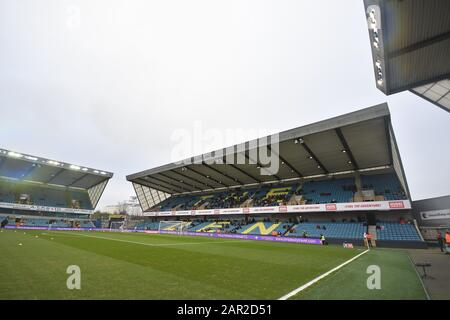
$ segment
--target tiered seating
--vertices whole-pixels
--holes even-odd
[[[231,193],[225,192],[218,193],[210,196],[204,199],[204,209],[217,208],[234,208],[238,207],[247,200],[253,196],[256,190],[254,189],[250,189],[246,190],[239,190]]]
[[[159,206],[161,211],[168,211],[173,209],[176,208],[179,210],[189,210],[193,209],[197,202],[201,201],[202,200],[200,196],[184,195],[180,196],[177,196],[171,197],[162,202]]]
[[[68,227],[72,227],[72,225],[69,221],[62,219],[39,217],[34,218],[30,217],[25,217],[20,219],[19,225],[27,227],[62,227],[66,228]],[[78,226],[82,228],[95,228],[94,224],[89,220],[82,220],[76,221],[75,219],[74,227]],[[8,222],[9,225],[16,225],[16,218],[9,217]],[[7,216],[0,216],[0,219],[2,220]]]
[[[186,230],[190,232],[238,233],[252,235],[278,235],[296,237],[320,238],[322,234],[329,239],[349,239],[362,240],[365,232],[367,232],[367,226],[361,222],[303,222],[295,225],[287,232],[292,225],[286,221],[278,222],[269,222],[266,218],[266,221],[253,221],[246,225],[243,220],[223,221],[215,221],[211,220],[207,221],[192,221]],[[379,222],[377,225],[377,240],[412,241],[422,241],[415,227],[411,224],[403,224],[396,222]],[[159,230],[159,222],[152,222],[148,221],[137,224],[135,228],[138,230]],[[29,221],[34,220],[34,225],[44,225],[49,222],[44,219],[30,219]],[[51,226],[62,226],[63,222],[59,222]]]
[[[290,236],[302,237],[306,233],[308,237],[315,238],[319,238],[323,234],[326,238],[347,239],[363,239],[363,236],[366,231],[366,227],[363,223],[349,222],[304,222],[297,225],[292,229],[296,231],[286,234]]]
[[[354,193],[355,184],[354,179],[350,178],[344,179],[339,179],[319,181],[309,181],[304,183],[301,190],[301,193],[308,203],[321,204],[319,203],[348,202],[352,202]]]
[[[378,222],[377,225],[378,227],[376,232],[377,234],[377,240],[388,240],[409,241],[421,241],[421,239],[417,231],[417,230],[413,224],[402,224],[395,222]]]
[[[159,228],[159,222],[154,222],[146,221],[148,222],[143,222],[138,224],[135,226],[136,230],[158,230]]]
[[[278,187],[272,188],[266,192],[267,187],[263,189],[258,193],[254,196],[253,206],[276,206],[286,204],[292,195],[294,190],[297,188],[297,184],[292,186]]]
[[[379,195],[384,196],[385,200],[399,200],[406,199],[406,196],[400,183],[395,174],[391,173],[386,174],[382,174],[366,175],[361,176],[361,181],[363,190],[374,190],[376,196]]]
[[[49,220],[47,219],[24,219],[23,224],[25,226],[29,226],[44,227],[48,227],[49,223]],[[12,223],[11,221],[10,223]]]
[[[200,230],[209,224],[213,223],[211,222],[213,221],[209,221],[205,222],[193,222],[189,228],[188,227],[188,231],[192,232],[196,232]]]
[[[259,204],[260,199],[264,198],[269,191],[271,187],[264,185],[258,188],[254,189],[252,194],[253,194],[251,198],[252,198],[253,202],[252,206],[258,206]]]
[[[30,183],[23,182],[19,183],[5,180],[0,180],[0,202],[16,203],[20,203],[20,198],[21,194],[26,194],[30,196],[30,200],[26,204],[42,206],[59,207],[63,207],[68,208],[72,207],[72,200],[78,201],[80,209],[92,209],[92,205],[89,199],[89,196],[87,191],[80,190],[66,189],[54,187],[48,187],[41,185],[37,186]]]
[[[157,205],[153,210],[166,211],[175,209],[180,210],[227,208],[238,208],[249,199],[250,206],[257,207],[286,205],[291,199],[293,195],[299,196],[303,196],[307,203],[322,203],[345,202],[352,202],[356,190],[354,178],[345,178],[320,181],[309,181],[304,183],[300,189],[300,184],[284,185],[262,185],[258,187],[231,191],[218,192],[209,194],[197,195],[189,195],[173,196]]]
[[[254,188],[248,189],[238,190],[230,192],[222,192],[203,195],[196,195],[194,196],[190,195],[174,196],[164,201],[157,206],[158,210],[163,211],[169,211],[175,208],[179,210],[205,209],[220,208],[236,208],[238,207],[247,200],[251,198],[255,198],[263,197],[269,191],[269,187],[265,186],[258,189]]]
[[[92,221],[81,221],[80,223],[80,227],[83,228],[95,228],[95,226]]]
[[[283,228],[284,224],[282,223],[265,222],[259,221],[260,222],[256,222],[243,226],[235,231],[238,232],[236,233],[255,235],[273,235],[271,234],[276,233],[280,232],[282,234],[287,230]]]
[[[200,195],[190,195],[172,196],[161,203],[153,209],[159,211],[204,209],[227,208],[238,208],[248,200],[248,204],[253,207],[276,206],[288,204],[293,197],[295,195],[301,203],[311,204],[338,203],[353,202],[356,190],[355,178],[343,178],[341,179],[336,179],[313,181],[306,181],[301,185],[297,184],[287,185],[262,185],[258,187],[232,191],[226,191]],[[383,195],[386,200],[397,200],[406,198],[398,180],[394,174],[379,174],[371,175],[361,176],[361,182],[363,190],[374,190],[375,195],[379,196]]]
[[[292,223],[284,222],[285,223],[280,223],[278,227],[275,230],[275,232],[281,235],[285,235],[285,234],[289,229],[292,225]]]
[[[216,233],[229,232],[233,231],[235,227],[234,224],[229,221],[207,221],[209,222],[204,222],[196,225],[188,229],[188,231],[195,232],[211,232]]]
[[[0,202],[13,203],[17,202],[16,201],[16,195],[5,188],[2,188],[2,186],[0,183]]]
[[[56,221],[51,224],[51,227],[64,228],[68,228],[72,226],[68,223],[63,221]]]

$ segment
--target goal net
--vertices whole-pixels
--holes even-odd
[[[110,223],[110,231],[123,231],[124,227],[124,222],[122,221],[114,221]]]
[[[158,231],[173,231],[179,234],[186,232],[188,227],[191,223],[192,222],[176,221],[160,221],[159,224]]]

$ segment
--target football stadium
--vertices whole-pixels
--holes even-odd
[[[448,188],[448,113],[450,106],[450,0],[357,0],[359,8],[347,1],[316,5],[311,1],[251,5],[180,1],[176,6],[163,1],[134,4],[91,5],[42,5],[42,18],[20,6],[1,4],[0,17],[11,34],[0,31],[0,39],[9,50],[1,51],[0,100],[4,122],[0,128],[4,143],[0,149],[0,300],[176,300],[185,303],[178,315],[210,316],[187,305],[197,300],[272,300],[256,307],[255,315],[271,315],[271,304],[286,306],[300,300],[450,300],[450,194]],[[221,143],[207,149],[187,147],[189,154],[180,160],[166,156],[173,148],[167,137],[199,119],[218,132],[226,131],[224,124],[241,129],[279,127],[275,133]],[[149,315],[164,305],[151,306],[95,305],[98,310],[127,313],[138,309]],[[291,315],[303,315],[304,311],[326,312],[316,307],[295,310]],[[33,306],[32,312],[54,313],[52,308]],[[224,314],[249,315],[241,308]],[[339,308],[349,314],[358,314],[348,307]],[[123,204],[133,208],[132,213],[118,207]],[[366,60],[356,61],[365,48]],[[424,104],[441,108],[421,109]],[[28,27],[16,27],[16,19]],[[373,68],[377,90],[372,86]],[[111,202],[128,197],[129,202]],[[59,14],[65,10],[67,22]]]
[[[2,225],[0,247],[5,257],[0,263],[1,299],[348,299],[428,299],[428,295],[409,252],[427,248],[409,192],[387,105],[382,104],[337,117],[212,152],[127,176],[133,185],[143,211],[143,216],[111,216],[108,221],[94,220],[93,211],[113,173],[1,149],[0,172],[1,176],[0,203]],[[76,264],[83,272],[83,290],[67,290],[64,269]],[[368,268],[374,265],[384,271],[380,290],[368,290]],[[430,210],[443,203],[436,201],[424,204]],[[31,282],[19,281],[24,273],[30,273]],[[271,158],[262,157],[264,148]],[[435,232],[437,228],[427,227],[428,232]]]

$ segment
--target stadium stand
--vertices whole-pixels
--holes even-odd
[[[261,235],[282,235],[286,231],[284,228],[285,224],[283,223],[263,222],[259,221],[261,222],[257,222],[246,225],[237,230],[237,232],[242,234]]]
[[[292,195],[293,191],[296,189],[297,185],[291,186],[283,186],[279,185],[281,186],[276,186],[269,189],[267,187],[263,188],[256,193],[251,206],[257,207],[285,205],[288,201]]]
[[[421,243],[423,246],[423,242],[412,220],[407,220],[400,215],[394,216],[388,216],[389,221],[377,220],[376,225],[370,227],[365,220],[364,215],[348,215],[341,215],[339,219],[331,218],[329,216],[321,215],[319,220],[313,220],[303,219],[299,222],[295,222],[290,219],[284,219],[279,220],[277,216],[269,217],[260,216],[254,217],[237,217],[234,219],[196,219],[180,221],[172,220],[182,223],[186,226],[185,231],[203,233],[231,233],[247,235],[281,236],[307,238],[320,238],[323,234],[328,241],[332,241],[332,243],[340,243],[340,241],[351,241],[357,244],[363,245],[364,233],[373,230],[374,240],[382,242],[384,246],[388,245],[391,246],[398,242]],[[145,221],[140,220],[132,229],[139,230],[159,230],[160,225],[159,221]],[[174,231],[174,228],[168,224],[160,230],[170,231]],[[317,214],[312,214],[307,217],[317,217]],[[165,223],[170,220],[160,220]]]
[[[247,200],[252,198],[256,190],[254,189],[250,189],[246,190],[239,190],[234,192],[228,193],[224,192],[217,194],[211,195],[206,198],[205,199],[204,205],[201,209],[222,208],[232,208],[239,207]]]
[[[66,188],[47,186],[49,185],[38,185],[25,182],[9,181],[1,178],[0,183],[0,202],[18,203],[31,205],[83,209],[92,209],[92,205],[87,191],[75,190],[68,191]]]
[[[200,196],[186,195],[170,197],[154,208],[162,211],[173,210],[185,210],[200,209],[223,208],[229,208],[240,207],[242,203],[251,198],[257,190],[255,189],[244,190],[241,190],[229,193],[225,192],[206,194]]]
[[[80,221],[79,226],[82,228],[95,228],[95,224],[91,221]]]
[[[302,191],[301,193],[305,199],[307,203],[312,203],[317,204],[322,203],[353,202],[353,197],[356,190],[354,179],[333,179],[335,180],[315,181],[305,182],[302,187]]]
[[[65,228],[94,228],[95,224],[89,220],[109,180],[114,174],[103,171],[29,155],[8,150],[0,149],[0,219],[8,218],[9,227],[20,226],[26,227]]]
[[[270,146],[271,154],[275,156],[279,165],[275,172],[268,170],[269,164],[261,163],[261,150],[266,144],[256,144],[251,141],[188,158],[179,163],[171,163],[128,175],[126,179],[132,183],[144,215],[157,221],[186,219],[193,221],[187,231],[200,232],[222,232],[249,235],[263,235],[319,238],[322,234],[334,244],[349,240],[362,246],[364,233],[369,231],[376,236],[379,232],[382,245],[392,245],[388,242],[402,242],[405,247],[409,245],[406,241],[395,241],[404,238],[417,239],[412,236],[413,230],[395,226],[376,232],[378,217],[398,223],[398,216],[411,217],[411,204],[409,191],[386,103],[330,119],[278,133],[276,150]],[[245,161],[231,161],[239,159],[239,155],[244,155]],[[272,142],[272,136],[266,138]],[[245,154],[241,150],[245,145]]]
[[[378,222],[376,230],[377,240],[384,240],[407,241],[421,241],[421,238],[416,228],[413,224],[406,223],[390,222]]]
[[[379,174],[375,175],[362,175],[361,178],[362,186],[363,190],[372,190],[375,192],[375,196],[382,196],[386,200],[399,200],[406,199],[406,195],[401,186],[397,178],[392,174]]]
[[[343,239],[363,239],[363,235],[367,230],[367,226],[364,225],[364,223],[350,222],[304,222],[294,226],[288,234],[288,236],[305,237],[319,238],[323,234],[326,238]]]
[[[141,230],[150,230],[155,231],[159,229],[159,222],[149,221],[144,221],[137,224],[132,228],[128,228],[130,229]]]
[[[142,222],[137,224],[134,228],[134,229],[139,230],[158,230],[159,226],[159,222],[153,222],[147,221],[149,222]],[[131,229],[133,229],[132,227]]]
[[[340,179],[314,180],[305,181],[303,184],[299,183],[287,185],[280,184],[266,185],[256,188],[250,188],[242,189],[230,192],[207,193],[202,195],[183,195],[170,197],[153,208],[151,208],[155,211],[185,210],[227,208],[277,206],[289,204],[313,204],[336,203],[344,203],[353,202],[355,194],[358,190],[354,178],[342,178]],[[381,174],[365,175],[361,176],[362,190],[373,190],[375,196],[378,196],[378,200],[402,200],[407,198],[405,193],[394,173]]]
[[[56,227],[67,228],[95,228],[94,223],[90,220],[78,220],[70,219],[72,220],[43,217],[36,217],[20,215],[14,217],[7,215],[0,215],[0,220],[7,218],[8,220],[8,225],[12,226],[17,225],[27,227],[39,227],[52,228]]]
[[[161,211],[170,210],[190,210],[196,208],[202,201],[201,197],[197,196],[187,195],[182,195],[184,196],[180,196],[167,199],[164,203],[161,203],[161,206],[157,206],[159,207]]]
[[[230,222],[231,221],[212,221],[214,222],[209,221],[209,222],[202,223],[193,227],[193,228],[189,229],[189,231],[198,232],[212,232],[217,233],[230,232],[233,228],[233,227]]]

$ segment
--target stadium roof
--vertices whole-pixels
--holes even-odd
[[[364,0],[368,25],[376,83],[377,87],[387,95],[403,91],[409,90],[449,112],[450,110],[450,1],[446,0]]]
[[[253,185],[264,183],[285,182],[303,179],[324,177],[355,172],[394,167],[405,190],[408,190],[391,125],[389,109],[386,103],[376,106],[279,133],[278,151],[273,146],[269,148],[279,160],[279,170],[271,175],[266,166],[261,165],[252,155],[259,154],[260,149],[268,145],[267,141],[255,140],[180,161],[127,176],[127,180],[133,183],[138,197],[144,195],[153,197],[151,203],[157,203],[174,194],[201,192]],[[213,159],[217,163],[211,163]]]
[[[445,110],[450,112],[450,80],[442,80],[435,82],[431,83],[415,88],[411,89],[411,93],[412,92],[430,102],[444,109]]]
[[[3,149],[0,149],[0,176],[13,179],[23,180],[40,183],[80,189],[90,189],[100,184],[105,183],[114,175],[112,173],[86,167],[48,159]]]

